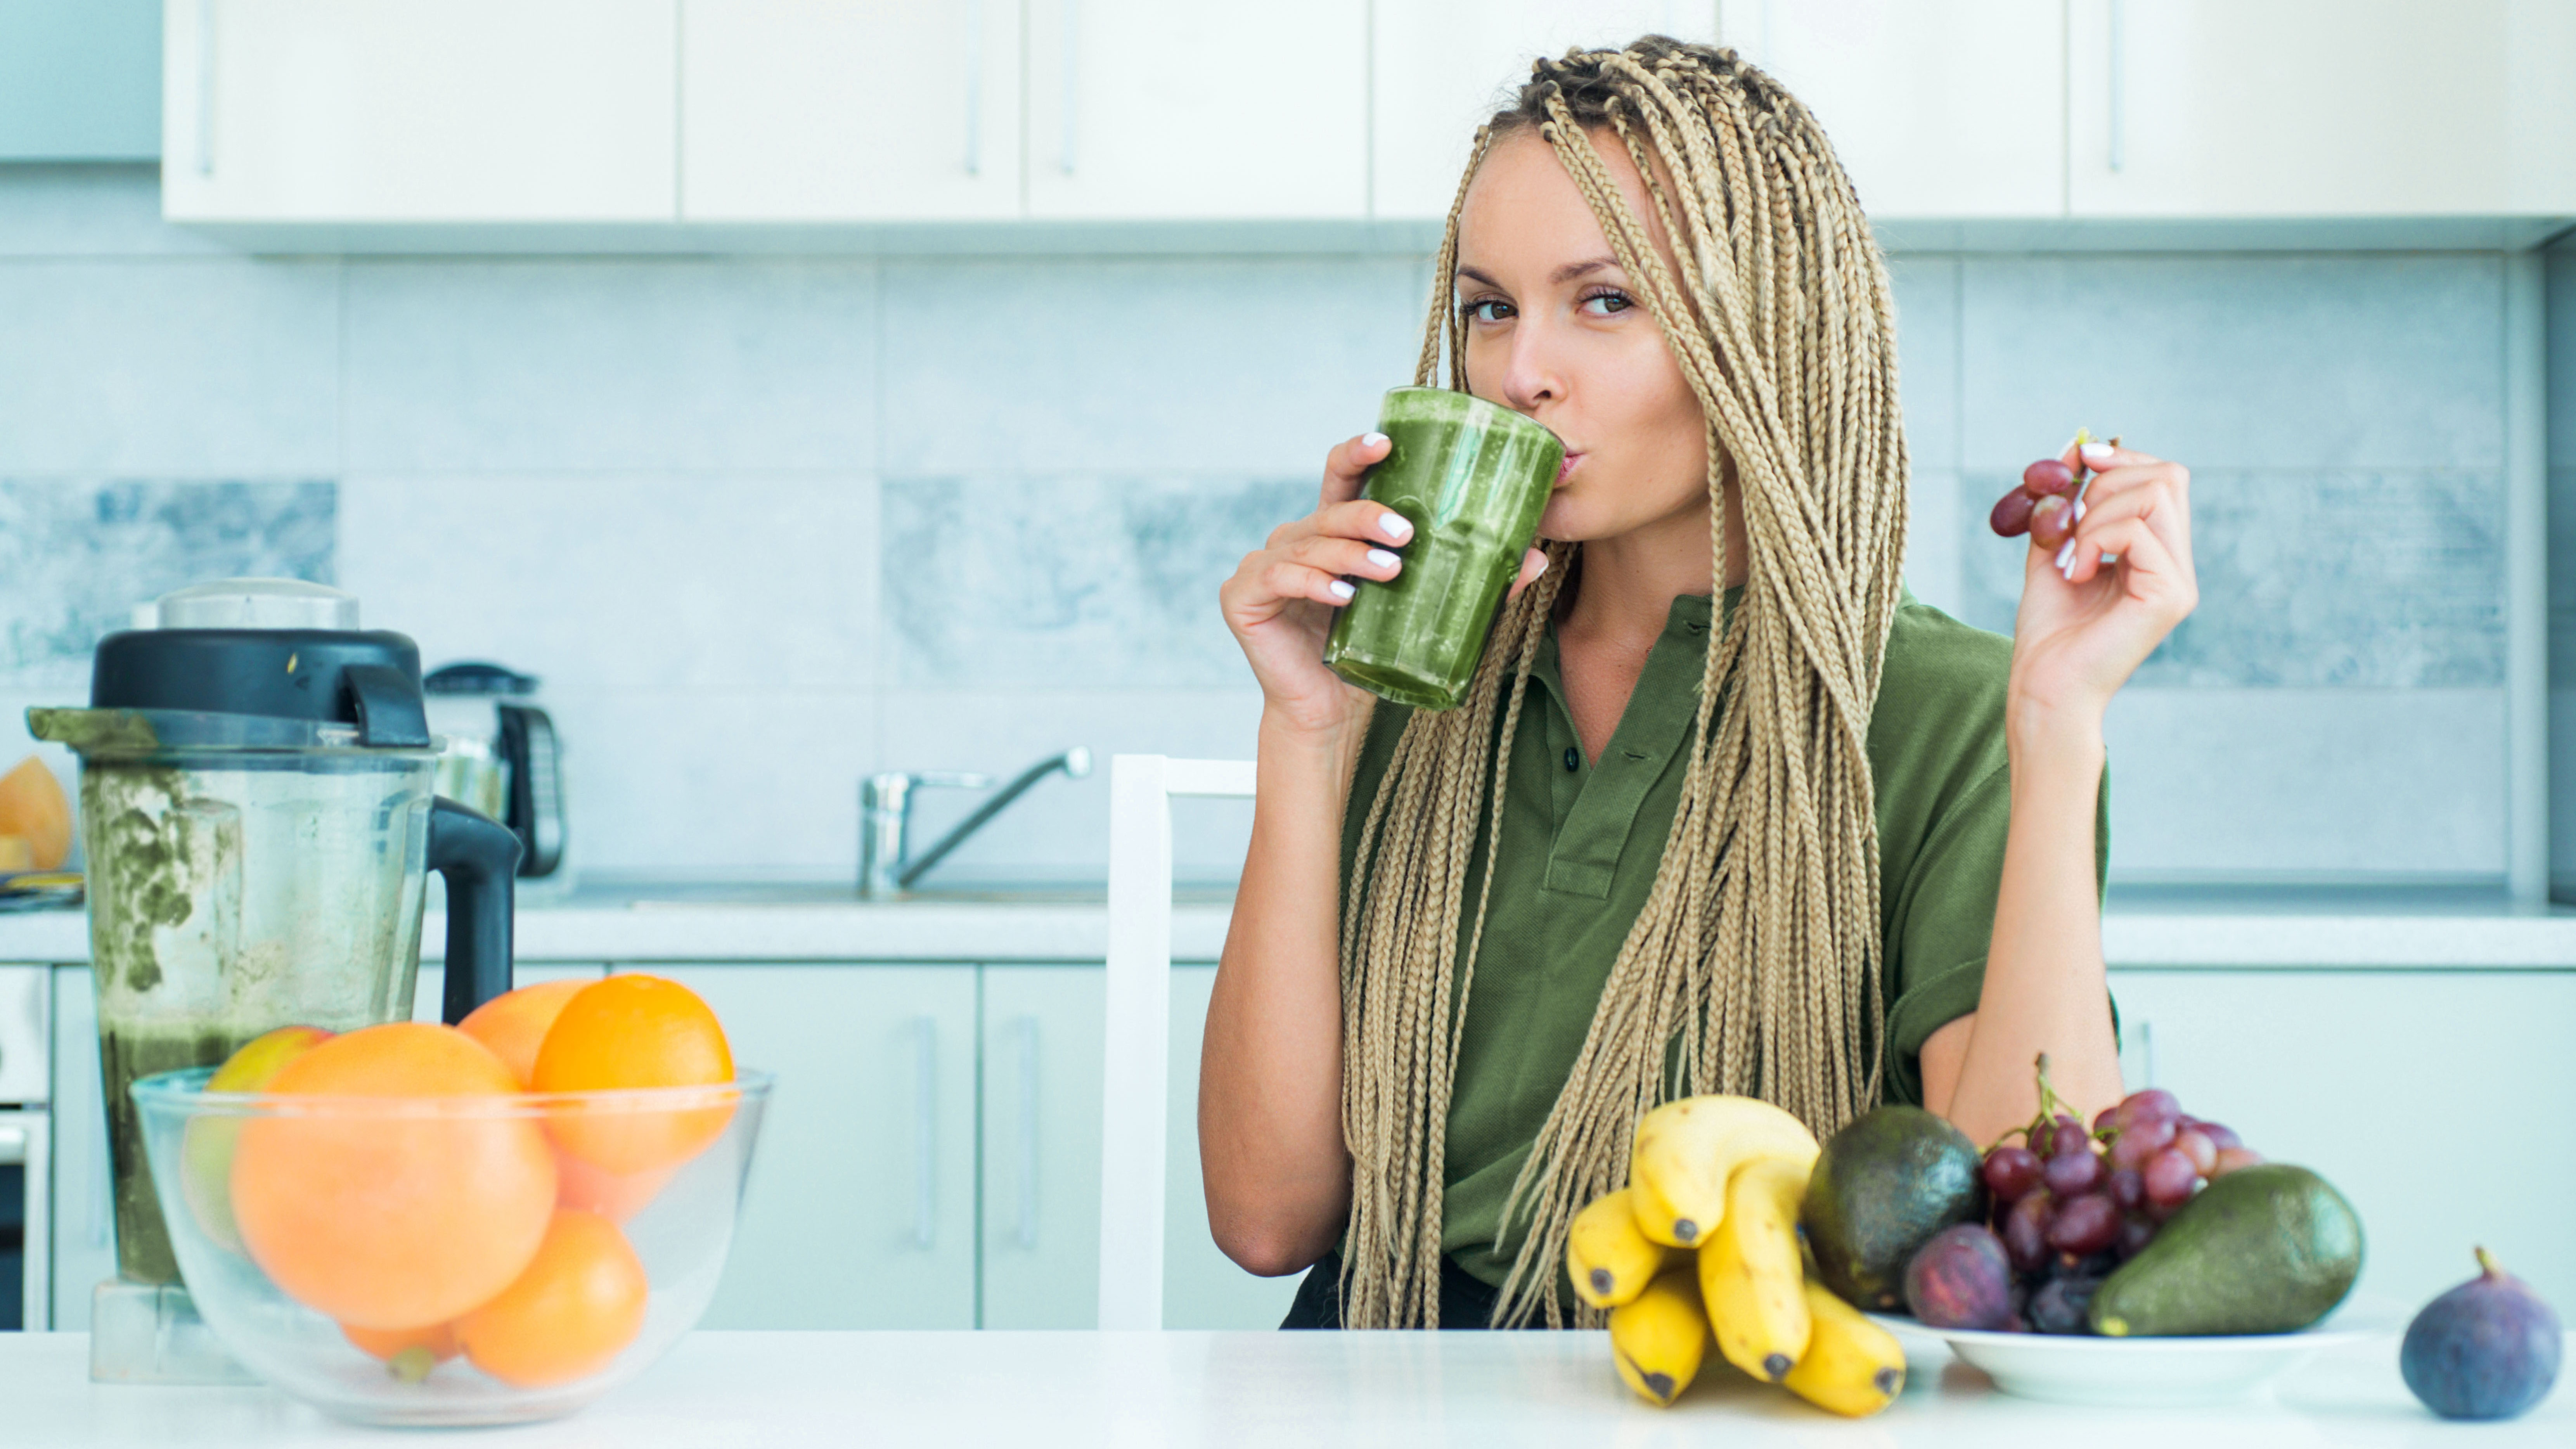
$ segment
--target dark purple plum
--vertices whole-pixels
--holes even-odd
[[[2554,1311],[2530,1289],[2502,1271],[2490,1254],[2479,1248],[2480,1276],[2435,1297],[2411,1321],[2401,1345],[2401,1370],[2408,1387],[2435,1413],[2444,1418],[2490,1420],[2517,1417],[2545,1397],[2554,1383],[2563,1353],[2563,1332]]]
[[[2042,1334],[2076,1335],[2091,1333],[2086,1317],[2090,1300],[2103,1279],[2099,1277],[2076,1275],[2054,1277],[2032,1294],[2026,1316],[2032,1330]]]
[[[1968,1222],[1947,1227],[1924,1245],[1908,1264],[1905,1275],[1906,1299],[1914,1316],[1929,1327],[1998,1330],[2015,1316],[2012,1299],[2013,1273],[2003,1243],[1989,1229]]]

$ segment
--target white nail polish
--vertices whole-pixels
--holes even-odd
[[[2058,569],[2062,577],[2071,583],[2072,573],[2072,560],[2070,559],[2059,564]]]
[[[1387,550],[1372,548],[1367,555],[1367,561],[1372,565],[1379,568],[1393,568],[1399,566],[1401,561],[1399,556]]]
[[[1329,591],[1338,598],[1347,601],[1355,595],[1355,586],[1348,581],[1336,579],[1329,584]]]
[[[2113,455],[2114,450],[2110,445],[2102,443],[2088,443],[2081,446],[2081,455],[2087,462],[2098,463],[2109,460]]]
[[[1387,442],[1389,437],[1381,432],[1372,431],[1363,435],[1360,441],[1363,447],[1373,448]]]
[[[2100,557],[2100,563],[2105,567],[2117,564],[2119,560],[2119,555],[2111,553],[2102,553]]]
[[[1411,535],[1412,525],[1400,515],[1391,511],[1380,515],[1381,530],[1392,539],[1402,541]]]
[[[2071,539],[2061,545],[2053,561],[2054,565],[2063,571],[2071,567],[2075,545]]]
[[[2086,514],[2086,505],[2082,498],[2078,497],[2074,502],[2072,517],[2075,522],[2080,523]]]

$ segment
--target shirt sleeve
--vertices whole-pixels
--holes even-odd
[[[2009,766],[1998,766],[1951,805],[1937,824],[1900,887],[1900,900],[1886,948],[1886,968],[1894,997],[1887,1016],[1886,1100],[1914,1104],[1923,1102],[1919,1057],[1924,1042],[1943,1026],[1977,1010],[1992,931],[2010,815]],[[2098,792],[2095,842],[2097,902],[2107,875],[2109,783],[2107,765]]]

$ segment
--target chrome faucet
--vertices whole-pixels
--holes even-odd
[[[980,789],[993,785],[991,776],[965,772],[884,772],[869,776],[862,782],[860,897],[871,899],[894,898],[1043,777],[1060,769],[1070,779],[1088,776],[1093,765],[1088,748],[1077,746],[1032,765],[1006,784],[916,859],[907,859],[909,818],[912,790],[920,785]]]

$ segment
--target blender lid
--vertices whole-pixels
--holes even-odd
[[[537,677],[516,672],[498,664],[480,661],[463,661],[442,666],[426,675],[423,682],[425,693],[436,696],[498,696],[517,697],[535,694],[540,682]]]
[[[355,595],[327,586],[295,579],[243,578],[192,585],[162,596],[154,608],[154,626],[165,629],[250,628],[356,631],[359,626],[359,602]]]
[[[91,711],[266,717],[312,724],[354,726],[356,747],[414,749],[429,747],[417,646],[400,632],[355,630],[357,599],[339,590],[295,580],[239,579],[196,585],[165,596],[155,610],[159,627],[114,632],[100,642],[93,660]],[[110,737],[126,738],[127,730],[96,725]]]

